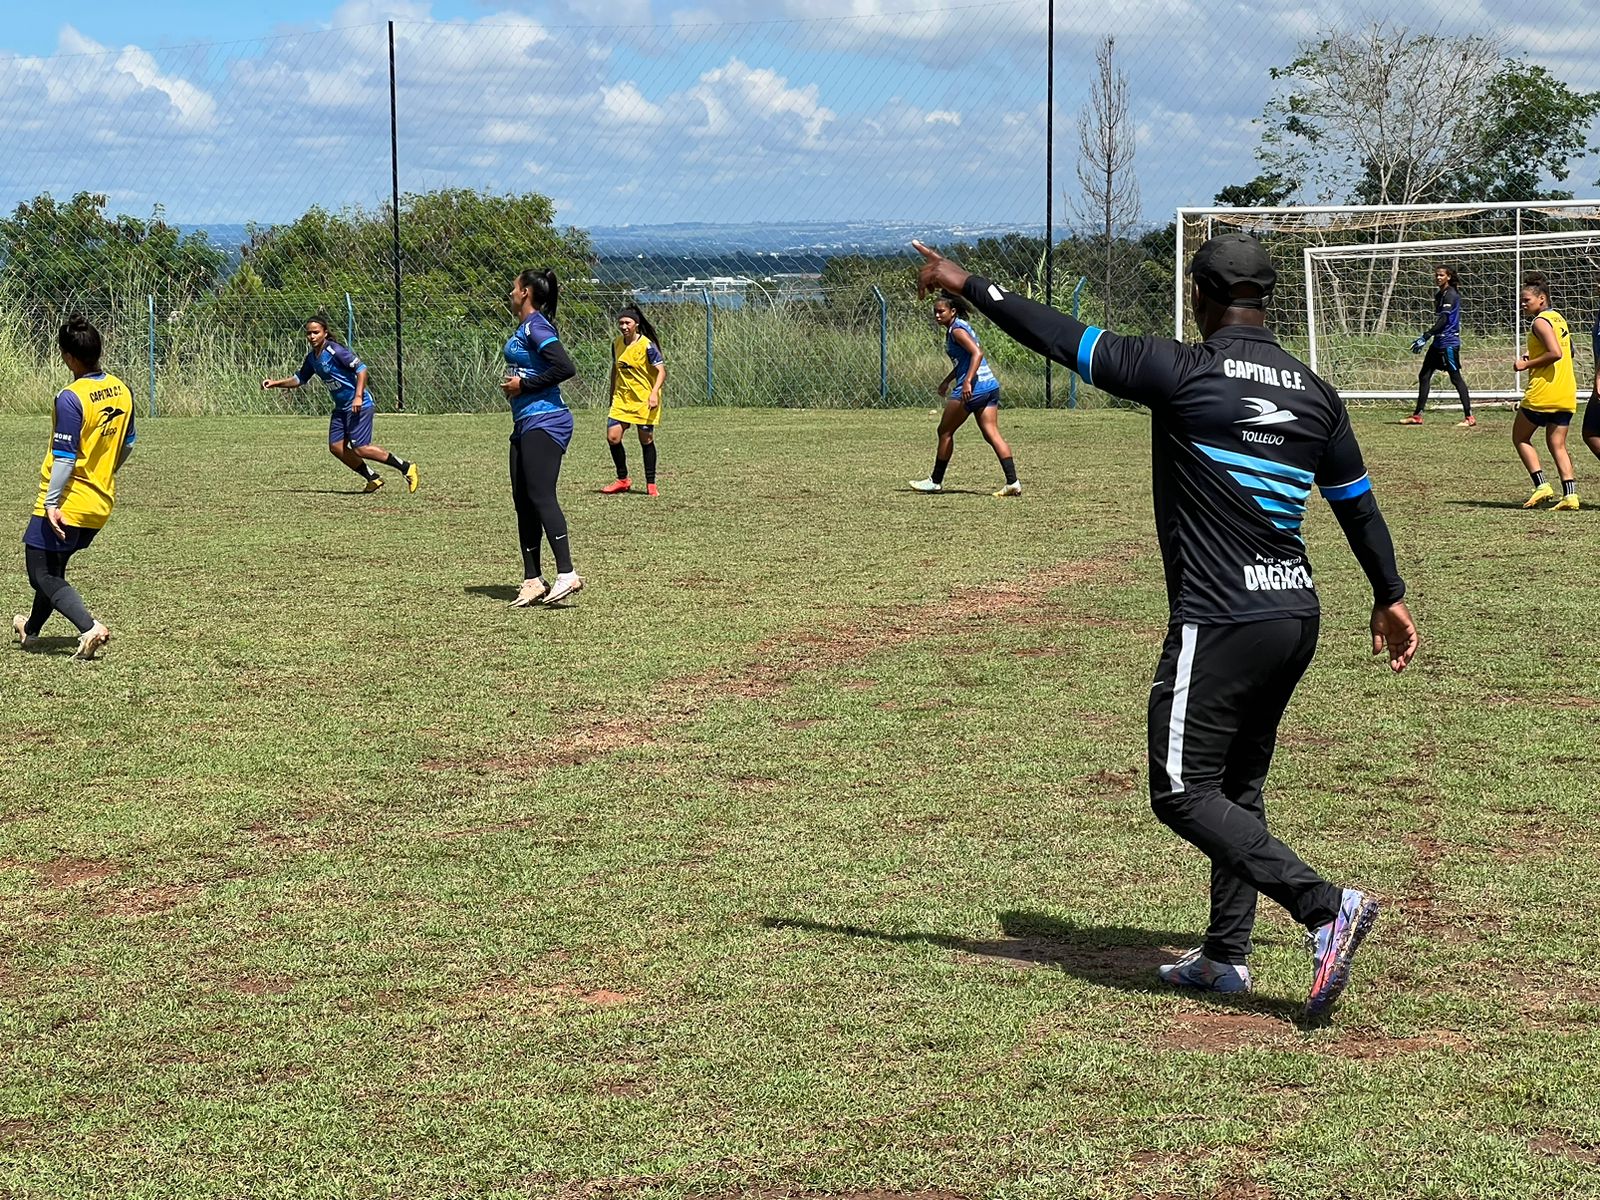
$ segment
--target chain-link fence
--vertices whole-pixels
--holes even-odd
[[[0,267],[0,410],[39,408],[59,381],[52,334],[65,311],[84,311],[107,329],[110,362],[163,413],[320,411],[320,394],[259,390],[301,361],[303,318],[317,313],[368,362],[380,404],[418,411],[497,410],[508,288],[517,269],[551,266],[564,282],[559,324],[579,366],[574,403],[603,404],[615,311],[638,302],[660,330],[669,365],[668,403],[847,407],[925,403],[946,369],[941,334],[915,296],[910,238],[928,240],[1010,287],[1124,331],[1168,332],[1184,298],[1178,259],[1197,244],[1196,205],[1246,205],[1243,217],[1208,209],[1205,226],[1261,229],[1283,245],[1281,297],[1304,291],[1302,245],[1261,205],[1542,199],[1587,176],[1600,79],[1576,29],[1566,56],[1481,15],[1415,35],[1399,24],[1365,25],[1336,4],[1259,3],[1249,26],[1216,22],[1198,6],[1009,0],[884,5],[712,0],[691,10],[662,0],[632,0],[607,24],[586,23],[577,0],[550,0],[547,19],[342,24],[253,41],[145,49],[104,47],[68,30],[56,56],[0,59]],[[1066,403],[1067,378],[995,336],[984,339],[1012,404]],[[1421,143],[1406,126],[1387,144],[1368,135],[1392,109],[1429,124]],[[1403,237],[1465,236],[1460,220],[1407,224]],[[1319,245],[1372,242],[1379,231],[1321,230]],[[1300,349],[1308,334],[1303,310],[1282,308],[1286,336]],[[1338,361],[1359,361],[1368,344],[1339,328]],[[1480,305],[1512,311],[1498,278]],[[1408,321],[1428,296],[1402,289]]]

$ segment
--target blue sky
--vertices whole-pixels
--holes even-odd
[[[557,199],[559,219],[583,225],[699,221],[888,219],[1039,222],[1044,204],[1044,0],[361,0],[333,4],[277,0],[269,8],[176,0],[139,5],[86,0],[69,8],[31,4],[9,13],[0,41],[0,207],[42,192],[106,191],[120,210],[146,214],[156,204],[181,221],[286,220],[312,205],[373,204],[388,195],[388,133],[384,21],[395,18],[399,34],[402,188],[461,186],[540,191]],[[1255,120],[1272,91],[1268,71],[1351,6],[1286,0],[1057,0],[1057,214],[1070,221],[1077,131],[1095,39],[1113,33],[1133,92],[1144,219],[1153,224],[1254,173]],[[1412,0],[1405,22],[1451,34],[1491,30],[1574,84],[1600,88],[1600,0],[1568,4],[1559,30],[1529,23],[1526,6],[1465,0]]]

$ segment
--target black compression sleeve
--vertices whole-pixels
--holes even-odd
[[[1372,586],[1376,605],[1388,605],[1401,600],[1405,594],[1405,585],[1398,571],[1392,538],[1372,492],[1368,490],[1353,498],[1329,503],[1343,530],[1354,554]]]
[[[963,295],[972,305],[1000,329],[1020,344],[1077,371],[1080,343],[1088,327],[1076,319],[1047,306],[1004,291],[981,276],[970,275],[963,289]]]
[[[521,389],[524,393],[541,390],[555,386],[576,376],[575,366],[563,345],[558,341],[552,341],[539,350],[539,354],[547,365],[546,369],[537,375],[530,378],[524,376]]]

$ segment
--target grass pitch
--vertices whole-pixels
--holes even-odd
[[[1395,427],[1399,411],[1356,416],[1426,642],[1414,669],[1397,679],[1365,653],[1366,587],[1327,508],[1315,501],[1308,531],[1325,605],[1323,648],[1286,719],[1271,792],[1276,827],[1329,875],[1373,888],[1388,904],[1332,1028],[1295,1026],[1307,975],[1296,929],[1265,905],[1250,1002],[1206,1003],[1157,990],[1150,970],[1205,922],[1205,862],[1150,817],[1143,781],[1144,705],[1166,612],[1148,505],[1148,424],[1140,414],[1015,412],[1005,418],[1028,492],[1020,502],[990,499],[1000,473],[974,431],[963,432],[944,496],[910,494],[932,456],[928,413],[683,411],[662,428],[662,498],[596,496],[610,473],[597,416],[583,413],[563,485],[585,592],[564,611],[507,609],[518,576],[502,418],[379,418],[378,439],[422,465],[423,490],[358,496],[310,420],[153,420],[121,482],[117,516],[72,576],[117,637],[102,663],[72,664],[60,617],[45,652],[0,654],[0,904],[0,1194],[18,1197],[966,1197],[1529,1197],[1600,1193],[1600,969],[1596,963],[1600,692],[1593,581],[1600,564],[1600,513],[1526,512],[1505,411],[1484,413],[1478,430]],[[43,418],[4,418],[0,459],[19,536],[46,441]],[[7,578],[16,610],[29,596],[16,546]],[[1600,464],[1575,452],[1586,489],[1600,502]]]

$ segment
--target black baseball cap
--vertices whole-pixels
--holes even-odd
[[[1204,295],[1216,302],[1230,307],[1249,308],[1265,308],[1277,279],[1277,273],[1266,250],[1256,237],[1243,233],[1227,233],[1208,239],[1194,254],[1188,272]],[[1260,290],[1258,296],[1234,294],[1234,288],[1242,284],[1253,285]]]

